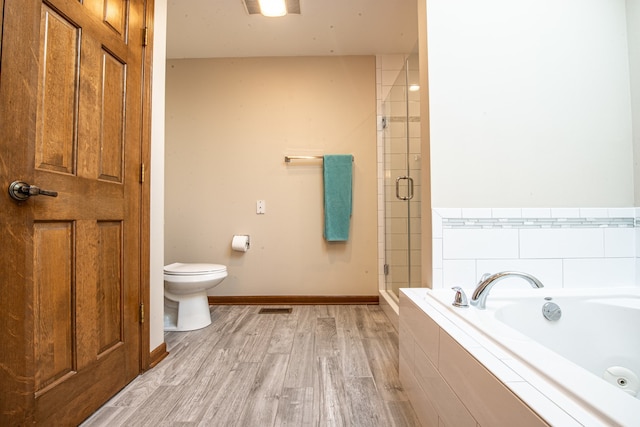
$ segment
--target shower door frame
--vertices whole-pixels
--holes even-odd
[[[387,292],[397,299],[400,288],[418,286],[421,280],[420,259],[420,181],[419,106],[418,93],[410,94],[409,87],[411,80],[419,76],[417,68],[411,72],[411,65],[418,64],[417,54],[413,54],[405,58],[404,65],[387,97],[383,102],[384,108],[383,126],[384,130],[384,156],[385,254],[384,268],[385,286]],[[418,111],[417,120],[411,114]],[[418,99],[417,108],[410,103],[414,103]],[[412,145],[412,139],[419,142]],[[412,133],[417,133],[417,139]]]

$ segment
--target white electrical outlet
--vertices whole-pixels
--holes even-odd
[[[256,213],[259,214],[265,214],[266,212],[266,204],[265,200],[257,200],[256,205]]]

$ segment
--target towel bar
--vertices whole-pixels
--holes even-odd
[[[311,160],[318,159],[322,160],[324,156],[318,155],[320,156],[286,156],[285,155],[284,160],[286,163],[290,163],[292,159],[293,160]],[[352,161],[354,161],[354,158],[352,158]]]

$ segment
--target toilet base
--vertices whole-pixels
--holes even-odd
[[[165,289],[164,319],[164,331],[190,331],[203,328],[211,324],[211,318],[208,301],[207,293],[204,291],[188,295],[177,295],[169,293]]]

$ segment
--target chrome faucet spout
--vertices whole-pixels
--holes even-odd
[[[499,281],[508,277],[519,277],[526,280],[530,284],[532,288],[542,288],[543,284],[535,277],[527,273],[512,271],[505,271],[489,275],[485,274],[481,279],[474,292],[471,299],[470,304],[477,307],[479,309],[486,309],[486,299],[492,287]]]

